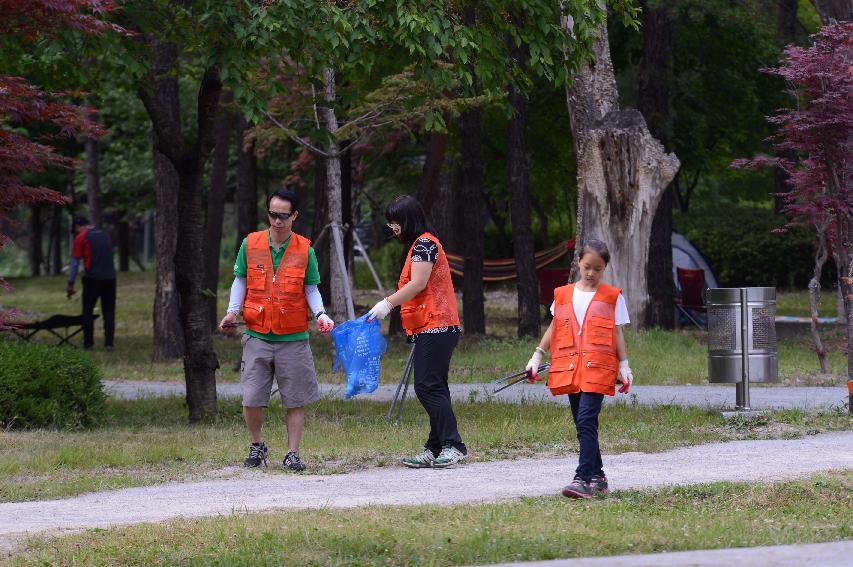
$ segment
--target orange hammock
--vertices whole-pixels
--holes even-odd
[[[484,259],[484,273],[483,280],[491,282],[509,280],[517,277],[516,259],[512,258],[507,259]],[[575,240],[571,239],[560,243],[548,249],[536,252],[534,255],[536,268],[539,269],[552,263],[574,250]],[[463,276],[464,257],[446,251],[446,255],[452,273],[459,276]]]

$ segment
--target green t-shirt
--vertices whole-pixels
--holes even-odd
[[[307,331],[281,335],[273,333],[263,334],[247,329],[244,334],[269,341],[292,341],[307,340],[309,336]],[[309,246],[308,255],[308,262],[305,273],[304,285],[318,285],[320,282],[319,267],[314,249]],[[246,244],[245,237],[237,254],[233,274],[237,277],[247,277]],[[270,248],[273,264],[273,270],[277,271],[280,262],[290,241],[288,238],[279,249],[274,249],[270,242]]]

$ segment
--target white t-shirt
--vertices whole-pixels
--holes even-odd
[[[582,328],[586,312],[596,292],[594,291],[582,291],[575,287],[573,293],[572,301],[574,310],[578,323]],[[617,299],[615,310],[615,324],[620,326],[630,324],[630,319],[625,300],[621,292]],[[554,304],[553,301],[550,310],[553,317],[554,312]]]

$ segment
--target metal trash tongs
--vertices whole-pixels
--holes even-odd
[[[493,388],[492,393],[497,393],[509,387],[521,382],[529,379],[529,372],[526,370],[501,378],[495,380],[491,382],[492,388]],[[545,363],[538,368],[537,375],[547,371],[550,367],[550,363]]]

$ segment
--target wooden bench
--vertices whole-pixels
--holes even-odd
[[[19,337],[29,342],[37,333],[43,331],[48,332],[60,340],[56,345],[71,344],[69,340],[83,331],[83,314],[78,315],[54,315],[42,321],[18,324],[10,330]],[[93,314],[92,318],[93,322],[100,316]],[[62,333],[57,331],[62,330]]]

